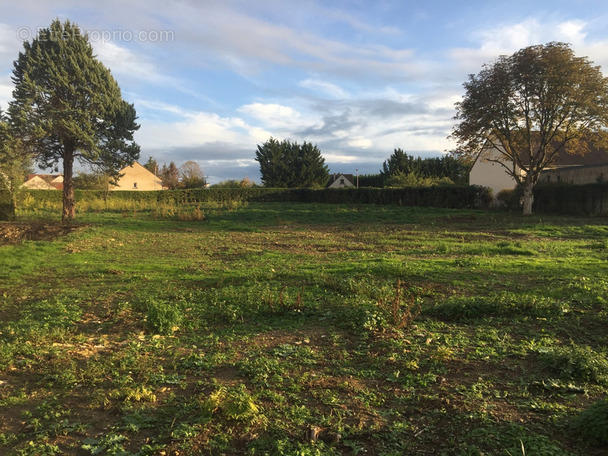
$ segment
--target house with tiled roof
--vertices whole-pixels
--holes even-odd
[[[24,182],[23,187],[34,190],[63,190],[63,175],[41,174],[29,174],[28,179]]]

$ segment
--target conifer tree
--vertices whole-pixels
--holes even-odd
[[[12,79],[15,85],[13,93],[14,100],[9,103],[9,114],[16,133],[41,168],[57,168],[62,165],[64,182],[62,220],[71,221],[75,215],[73,172],[75,160],[94,167],[116,180],[119,170],[139,159],[139,147],[134,141],[133,136],[138,127],[134,106],[123,100],[120,89],[110,72],[94,55],[88,39],[74,23],[54,20],[49,28],[41,29],[36,37],[30,42],[24,42],[24,49],[15,61]]]
[[[272,137],[257,149],[255,160],[260,163],[261,179],[265,187],[290,188],[324,186],[329,177],[329,172],[321,153],[317,146],[305,141],[301,146],[296,142],[292,142],[288,140],[280,141]]]

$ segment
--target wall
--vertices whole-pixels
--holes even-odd
[[[554,183],[575,184],[580,185],[585,184],[589,184],[608,181],[608,163],[607,164],[578,166],[572,166],[547,170],[543,171],[540,180],[544,183]]]

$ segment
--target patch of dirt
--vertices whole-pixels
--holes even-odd
[[[7,245],[16,244],[26,240],[39,241],[52,241],[68,234],[77,229],[81,228],[82,225],[65,224],[60,222],[50,222],[6,222],[0,223],[0,246]]]

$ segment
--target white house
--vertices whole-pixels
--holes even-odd
[[[516,185],[515,179],[507,173],[507,169],[501,164],[489,160],[498,160],[501,154],[497,151],[490,151],[478,155],[469,173],[469,185],[478,185],[491,188],[495,197],[501,190],[513,189]],[[520,175],[524,175],[524,171],[515,166],[516,172]],[[511,162],[508,166],[514,166]]]
[[[539,182],[557,182],[575,184],[591,183],[608,180],[608,151],[591,147],[589,151],[583,155],[573,154],[563,151],[558,154],[553,165],[542,171],[540,177]],[[501,164],[490,161],[500,158],[500,153],[496,150],[490,152],[485,151],[477,157],[469,174],[469,184],[485,186],[491,188],[495,197],[502,190],[512,189],[516,187],[516,181]],[[507,162],[507,166],[514,167],[516,171],[521,176],[525,175],[525,171],[512,164]]]
[[[350,174],[339,174],[335,173],[330,176],[330,179],[325,188],[342,188],[355,187],[356,179],[354,175]]]

